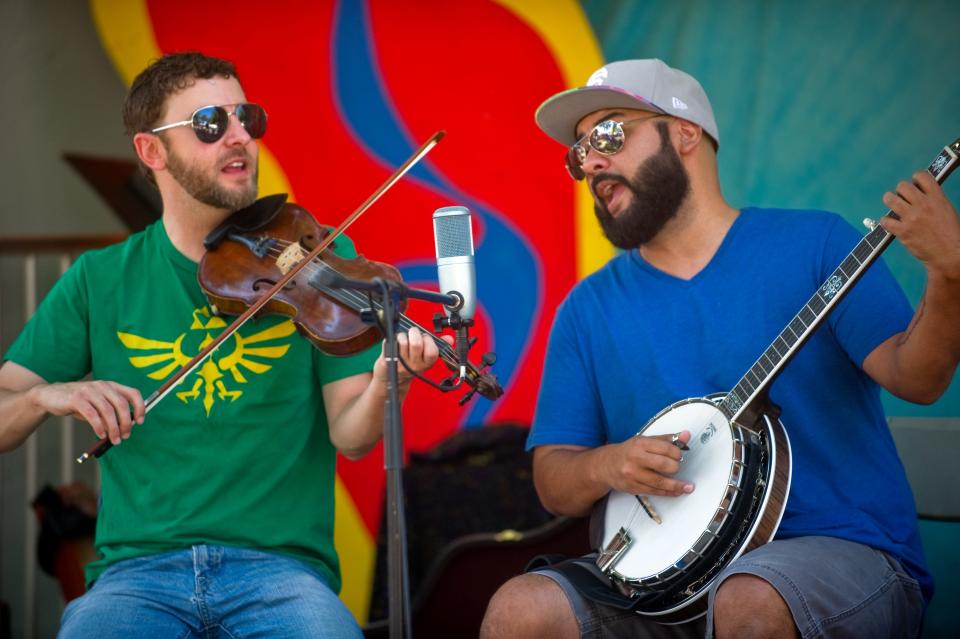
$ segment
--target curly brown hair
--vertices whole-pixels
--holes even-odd
[[[122,114],[126,134],[131,137],[137,133],[149,131],[157,126],[164,111],[166,102],[169,96],[190,86],[198,79],[208,79],[218,76],[240,80],[233,63],[223,59],[207,56],[197,51],[186,51],[167,54],[155,60],[134,79],[123,103]],[[152,183],[157,185],[152,171],[138,160],[140,172]]]
[[[122,109],[123,121],[127,135],[132,136],[137,133],[148,131],[155,127],[162,116],[167,98],[172,94],[190,86],[198,79],[209,79],[217,76],[239,78],[232,62],[193,51],[187,51],[168,54],[154,61],[135,78],[127,94]]]

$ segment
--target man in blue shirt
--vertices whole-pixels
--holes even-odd
[[[550,97],[537,112],[537,123],[552,138],[570,147],[566,166],[574,179],[587,179],[605,236],[624,252],[575,287],[556,313],[529,447],[534,450],[534,480],[544,506],[559,515],[585,516],[610,492],[683,499],[699,488],[678,475],[694,425],[667,437],[633,437],[649,418],[677,400],[729,392],[857,243],[861,236],[837,215],[825,212],[731,207],[721,193],[717,168],[719,133],[708,98],[696,79],[657,60],[630,60],[608,64],[593,74],[586,86]],[[738,558],[721,572],[710,589],[706,614],[678,625],[663,625],[624,606],[597,595],[574,576],[586,565],[603,582],[592,558],[555,565],[510,580],[492,599],[484,622],[483,637],[756,637],[825,636],[904,637],[917,635],[933,585],[924,563],[912,497],[881,409],[880,388],[918,404],[934,402],[948,387],[960,357],[960,220],[933,177],[922,170],[882,199],[900,218],[885,217],[880,223],[926,266],[928,286],[915,314],[882,261],[872,266],[790,361],[768,391],[789,434],[792,457],[789,498],[775,540]]]

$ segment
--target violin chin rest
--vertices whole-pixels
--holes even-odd
[[[242,233],[255,230],[269,223],[280,211],[288,199],[288,195],[283,193],[262,197],[249,206],[234,212],[204,238],[204,247],[208,250],[215,248],[231,233]]]

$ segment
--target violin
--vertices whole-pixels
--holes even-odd
[[[439,130],[419,148],[401,166],[334,230],[323,228],[301,207],[286,204],[286,195],[268,196],[233,214],[204,239],[209,253],[202,259],[200,280],[212,303],[226,311],[240,313],[234,321],[187,363],[172,375],[146,399],[144,411],[148,413],[231,335],[256,314],[272,312],[285,314],[293,318],[297,329],[316,345],[332,355],[347,355],[371,346],[379,339],[377,332],[363,320],[365,315],[374,317],[381,307],[371,299],[327,286],[327,274],[344,275],[330,269],[345,268],[356,280],[364,276],[400,282],[400,274],[394,267],[362,259],[344,260],[327,250],[339,235],[395,184],[443,138],[444,132]],[[497,399],[504,392],[492,374],[485,374],[468,362],[461,362],[453,348],[401,314],[399,328],[405,330],[415,326],[435,340],[443,360],[450,368],[464,371],[463,377],[473,389],[460,400],[462,405],[476,392],[490,399]],[[105,438],[90,447],[75,460],[80,464],[92,457],[99,458],[112,447],[112,442]],[[312,288],[332,301],[324,303],[317,294],[303,295]],[[458,384],[450,382],[436,386],[442,390],[452,390]],[[207,258],[233,243],[240,245],[220,253],[221,257]],[[483,356],[484,367],[493,365],[493,357]],[[242,263],[256,269],[248,273],[238,266]],[[266,289],[256,296],[257,288]],[[255,256],[252,262],[245,252]],[[296,295],[286,295],[295,289]]]
[[[234,315],[241,314],[318,245],[331,232],[331,228],[319,224],[305,208],[287,202],[285,193],[262,198],[249,207],[236,212],[210,233],[204,241],[206,252],[200,263],[198,275],[200,285],[215,309]],[[368,260],[362,256],[350,259],[340,257],[327,247],[259,309],[258,314],[278,314],[290,317],[299,332],[321,351],[334,356],[352,355],[376,344],[381,338],[377,325],[364,320],[380,309],[380,303],[361,292],[329,286],[331,273],[351,279],[369,281],[377,277],[402,283],[400,272],[391,265]],[[494,400],[504,392],[494,376],[467,362],[465,380],[479,395]],[[456,352],[449,344],[401,313],[398,327],[405,331],[415,326],[436,343],[442,360],[453,370],[459,370],[461,364]]]

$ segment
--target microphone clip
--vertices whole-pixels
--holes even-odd
[[[445,328],[452,328],[455,332],[455,347],[459,372],[452,375],[438,384],[430,382],[432,386],[444,392],[448,392],[457,389],[467,378],[467,371],[468,367],[472,368],[468,358],[469,349],[473,347],[478,338],[468,336],[468,329],[475,324],[472,319],[462,317],[454,310],[450,310],[449,317],[441,313],[436,313],[433,318],[434,332],[439,334]],[[503,392],[496,380],[495,376],[490,373],[483,373],[496,362],[496,354],[491,351],[482,355],[480,368],[474,369],[476,376],[470,383],[472,387],[459,401],[459,405],[465,405],[477,392],[491,400],[498,398]]]
[[[451,390],[459,386],[466,378],[469,361],[469,350],[475,342],[476,338],[470,338],[468,333],[469,329],[474,323],[472,319],[462,317],[457,310],[448,308],[450,314],[436,313],[433,318],[434,332],[439,334],[445,328],[453,329],[455,336],[455,347],[459,368],[458,373],[445,380],[442,385]]]
[[[456,331],[465,330],[474,325],[473,319],[462,318],[455,309],[451,309],[449,317],[442,313],[435,313],[433,317],[433,322],[434,332],[439,333],[445,328],[450,328]]]

